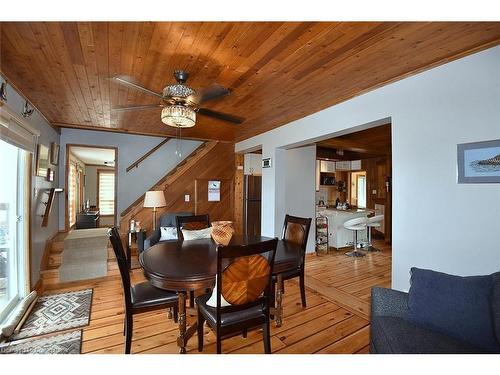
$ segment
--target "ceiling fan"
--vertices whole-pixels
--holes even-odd
[[[203,103],[223,97],[230,94],[230,90],[220,85],[214,84],[204,89],[197,91],[186,85],[189,74],[185,71],[181,70],[177,70],[173,72],[177,83],[165,87],[161,93],[157,93],[130,81],[121,76],[112,77],[118,83],[156,97],[160,99],[160,104],[141,105],[113,108],[113,110],[119,112],[162,108],[161,115],[161,121],[167,125],[177,128],[189,128],[194,126],[196,122],[196,114],[210,117],[235,124],[241,124],[245,119],[241,117],[215,111],[205,108],[199,106]]]

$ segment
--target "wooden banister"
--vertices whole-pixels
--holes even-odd
[[[42,227],[47,227],[49,218],[52,207],[53,202],[55,197],[55,193],[61,192],[65,189],[59,188],[51,188],[48,190],[44,192],[48,194],[48,198],[46,202],[41,203],[45,204],[45,208],[42,221]]]
[[[139,164],[152,154],[167,142],[170,138],[167,137],[161,142],[146,153],[132,164],[126,168],[126,172],[128,172],[139,165]]]

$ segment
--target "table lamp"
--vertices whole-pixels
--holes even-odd
[[[147,191],[145,195],[144,203],[143,207],[149,208],[153,208],[153,230],[156,230],[157,218],[157,208],[160,207],[165,207],[166,203],[163,191]]]

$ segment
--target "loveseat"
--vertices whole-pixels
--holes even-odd
[[[160,241],[161,235],[160,227],[176,227],[176,216],[191,216],[194,214],[190,212],[178,212],[174,213],[165,213],[160,216],[159,224],[154,232],[144,240],[144,250],[145,250],[152,246]],[[167,240],[170,241],[177,241],[175,240]]]
[[[370,352],[382,354],[479,353],[500,353],[500,273],[484,276],[460,277],[428,270],[412,268],[412,281],[409,293],[378,287],[373,288],[371,296],[371,321]]]

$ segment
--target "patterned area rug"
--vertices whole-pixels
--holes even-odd
[[[10,341],[74,328],[79,328],[89,324],[91,304],[93,292],[91,288],[85,290],[45,296],[39,298],[34,308],[18,334],[14,334],[10,339]]]
[[[0,346],[0,354],[80,354],[81,350],[81,345],[82,331],[78,330],[62,334],[40,338],[30,338],[7,343]]]

